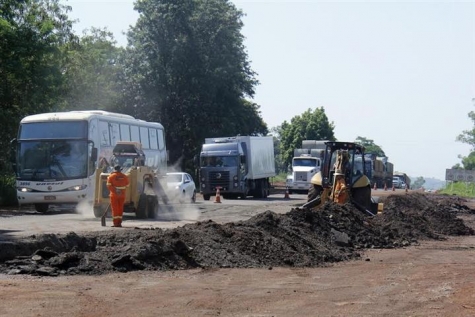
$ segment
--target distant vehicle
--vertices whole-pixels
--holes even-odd
[[[239,135],[234,137],[206,138],[201,150],[200,159],[196,164],[200,166],[200,191],[203,196],[204,200],[210,200],[210,196],[215,195],[218,188],[221,196],[225,199],[230,199],[239,197],[244,200],[248,196],[252,196],[256,198],[266,198],[270,190],[270,185],[269,178],[276,175],[275,168],[275,162],[273,136],[243,136]]]
[[[395,172],[393,176],[393,184],[395,188],[400,188],[404,189],[407,187],[409,190],[411,181],[410,179],[405,173]]]
[[[180,201],[181,203],[186,202],[190,202],[194,203],[196,200],[196,187],[193,179],[190,174],[182,172],[174,172],[170,173],[167,173],[167,183],[168,191],[167,191],[169,198],[173,200],[176,199]]]
[[[392,184],[394,164],[388,161],[388,157],[379,157],[373,153],[366,153],[365,156],[365,173],[370,179],[371,183],[371,187],[383,188],[385,187],[390,188]]]
[[[303,140],[301,148],[294,149],[294,156],[292,160],[292,173],[287,176],[286,184],[289,194],[301,192],[307,194],[310,186],[310,180],[316,173],[320,171],[321,164],[326,146],[325,141],[309,140]]]

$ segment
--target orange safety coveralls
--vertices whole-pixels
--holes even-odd
[[[334,200],[334,201],[338,203],[343,204],[347,202],[349,198],[348,196],[348,192],[346,187],[345,180],[343,177],[339,177],[336,181],[335,187]]]
[[[107,187],[110,193],[110,200],[112,212],[113,224],[114,227],[121,227],[126,190],[129,184],[129,181],[127,176],[121,172],[115,171],[109,175],[107,179]]]

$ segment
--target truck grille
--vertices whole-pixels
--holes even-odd
[[[307,172],[295,172],[295,177],[294,181],[307,181]]]
[[[229,171],[224,171],[220,172],[210,172],[209,175],[209,182],[212,188],[220,187],[227,188],[229,185],[230,180]]]

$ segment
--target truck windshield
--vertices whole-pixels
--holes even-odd
[[[36,180],[40,181],[61,180],[87,177],[88,155],[88,146],[87,141],[83,140],[77,141],[65,140],[59,141],[24,141],[19,143],[18,154],[18,163],[17,178],[20,180]]]
[[[319,165],[317,165],[317,161],[316,159],[306,158],[294,158],[293,163],[293,167],[301,166],[302,167],[315,167]]]
[[[236,167],[238,163],[238,158],[234,156],[211,156],[207,157],[202,157],[201,160],[201,167]]]

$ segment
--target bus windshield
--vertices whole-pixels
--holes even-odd
[[[86,140],[58,140],[56,141],[23,141],[19,143],[17,179],[22,180],[47,181],[73,179],[78,178],[87,178],[88,154],[88,145]]]

